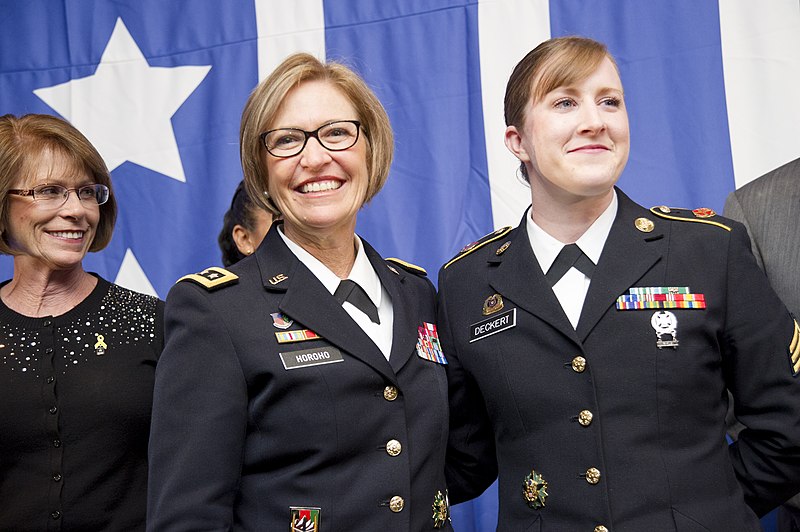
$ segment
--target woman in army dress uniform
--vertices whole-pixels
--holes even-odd
[[[453,503],[477,496],[499,475],[499,531],[757,531],[759,517],[798,491],[800,475],[800,331],[755,264],[744,228],[705,209],[686,211],[662,207],[645,210],[614,187],[629,157],[629,130],[623,90],[616,64],[602,44],[581,37],[550,39],[529,53],[514,69],[505,91],[506,145],[521,162],[520,170],[531,186],[532,205],[516,229],[504,228],[470,246],[440,271],[439,326],[448,364],[451,410],[451,431],[446,474]],[[725,437],[726,389],[734,393],[737,417],[747,427],[729,448]]]
[[[166,308],[167,341],[157,372],[151,447],[148,529],[157,530],[417,531],[450,528],[444,474],[448,421],[446,378],[435,326],[435,290],[421,269],[401,261],[384,259],[354,232],[357,212],[385,183],[392,156],[392,135],[387,115],[373,93],[355,73],[338,63],[323,64],[306,53],[288,57],[250,96],[243,114],[240,141],[246,186],[251,198],[283,218],[274,224],[256,252],[228,269],[214,268],[184,278],[170,291]]]

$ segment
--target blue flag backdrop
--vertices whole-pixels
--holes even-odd
[[[800,1],[768,0],[759,3],[704,0],[401,0],[225,0],[26,0],[0,0],[0,113],[52,113],[70,120],[97,146],[111,170],[121,212],[110,247],[86,258],[87,269],[131,288],[163,297],[178,277],[221,262],[215,239],[241,173],[238,157],[238,123],[248,93],[286,54],[301,50],[348,63],[364,76],[386,106],[396,133],[396,156],[386,188],[359,214],[358,232],[382,253],[423,265],[434,279],[439,266],[465,244],[502,225],[515,225],[529,202],[529,191],[515,180],[516,162],[503,145],[502,94],[512,67],[528,50],[551,36],[583,34],[606,42],[619,62],[633,133],[630,160],[619,184],[639,203],[720,209],[729,191],[800,155],[800,97]],[[481,500],[456,507],[453,519],[458,532],[494,530],[497,492],[490,490]],[[12,276],[11,258],[1,257],[2,279]]]

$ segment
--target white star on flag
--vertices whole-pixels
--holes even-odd
[[[149,295],[158,297],[158,294],[147,277],[131,249],[127,249],[123,260],[114,283],[125,288]]]
[[[111,171],[128,160],[182,182],[186,180],[172,124],[171,118],[204,79],[212,66],[151,67],[122,21],[118,18],[95,74],[53,86],[34,90],[35,94],[75,126],[95,145]]]

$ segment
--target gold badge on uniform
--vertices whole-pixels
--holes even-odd
[[[446,489],[444,495],[440,490],[436,493],[432,507],[433,514],[432,518],[434,522],[434,528],[438,529],[443,528],[446,522],[450,520],[450,513],[449,502]]]
[[[504,304],[502,296],[498,294],[493,294],[486,299],[484,303],[482,312],[484,316],[487,316],[498,312],[504,308]]]
[[[545,506],[545,501],[549,494],[547,493],[548,483],[541,475],[534,470],[524,478],[523,487],[523,495],[525,500],[529,507],[535,510],[539,510]]]
[[[698,218],[708,218],[712,217],[716,215],[715,211],[709,208],[698,208],[693,210],[692,209],[693,214]]]
[[[510,247],[511,243],[510,241],[507,241],[501,245],[496,251],[495,254],[498,256],[502,255],[506,250]]]
[[[677,318],[673,312],[661,310],[654,313],[651,319],[651,324],[655,331],[657,336],[657,346],[659,350],[665,347],[677,348],[679,344],[676,333],[677,329]]]
[[[270,284],[275,285],[276,285],[283,281],[289,279],[287,278],[289,277],[282,273],[279,274],[269,279]]]
[[[641,217],[636,219],[634,223],[636,228],[641,232],[648,233],[654,231],[654,223],[646,217]]]
[[[291,514],[290,527],[290,532],[319,532],[320,508],[316,507],[290,507]]]

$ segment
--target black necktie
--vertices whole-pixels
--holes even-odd
[[[575,243],[564,246],[558,255],[545,276],[551,287],[557,283],[570,268],[574,267],[591,279],[595,265],[582,251]]]
[[[378,309],[366,293],[362,287],[352,280],[346,279],[341,281],[333,296],[342,304],[346,301],[350,303],[367,315],[373,323],[380,324]]]

